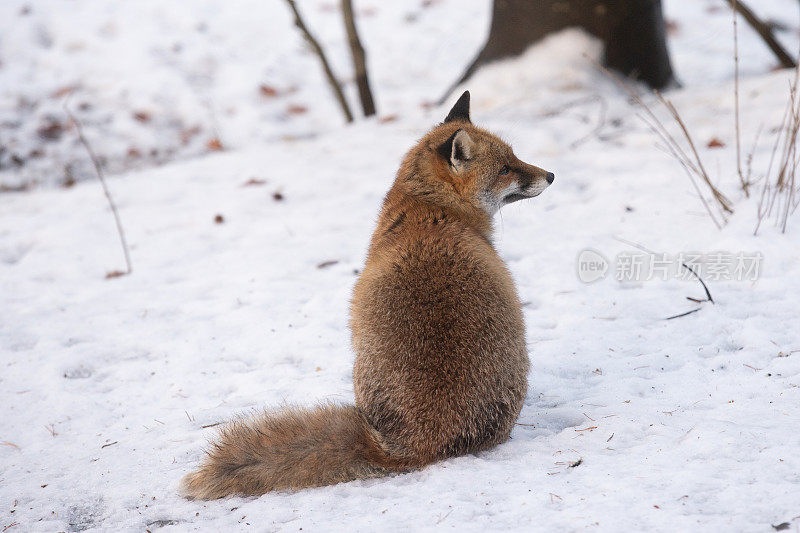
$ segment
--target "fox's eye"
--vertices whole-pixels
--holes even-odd
[[[503,166],[498,173],[500,175],[504,175],[509,173],[510,171],[510,167],[509,169],[508,165],[503,165]]]

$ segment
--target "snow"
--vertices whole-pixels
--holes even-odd
[[[111,163],[109,181],[131,246],[134,274],[107,280],[105,274],[124,265],[111,213],[71,129],[33,166],[0,170],[0,184],[39,183],[33,191],[0,194],[0,397],[4,423],[0,435],[0,526],[10,531],[298,530],[767,531],[783,521],[800,531],[800,337],[800,225],[795,217],[784,235],[768,220],[754,237],[758,199],[741,193],[736,175],[730,19],[722,1],[666,1],[665,13],[677,25],[669,43],[683,87],[668,94],[688,123],[712,178],[734,203],[735,213],[721,231],[711,223],[680,165],[663,153],[620,89],[593,68],[583,54],[598,57],[598,46],[576,30],[559,33],[516,59],[483,68],[470,83],[474,121],[508,138],[521,158],[556,173],[556,182],[539,198],[505,207],[496,218],[495,243],[514,275],[524,308],[531,362],[529,393],[512,440],[486,453],[443,461],[418,472],[309,490],[208,502],[187,502],[176,494],[178,479],[196,465],[215,424],[262,407],[353,400],[347,306],[381,200],[406,149],[448,110],[429,106],[478,49],[488,26],[489,2],[356,3],[381,117],[344,126],[313,56],[305,52],[282,2],[154,2],[35,2],[23,17],[21,1],[0,4],[0,113],[22,123],[11,147],[23,154],[35,146],[32,135],[46,113],[61,113],[62,99],[44,96],[80,80],[70,106],[93,103],[82,117],[91,142]],[[763,254],[758,280],[706,280],[716,304],[688,302],[705,294],[697,280],[618,282],[613,275],[589,285],[577,278],[577,256],[590,247],[609,259],[636,251],[626,240],[675,256],[691,251]],[[742,139],[746,152],[762,129],[752,163],[757,176],[766,169],[787,99],[789,72],[771,72],[775,62],[758,38],[742,24]],[[355,102],[344,32],[333,1],[299,3]],[[129,146],[177,147],[174,155],[130,165],[123,158]],[[53,172],[69,160],[87,171],[83,181],[64,189]],[[794,0],[758,2],[764,17],[795,12]],[[181,127],[201,123],[195,144],[180,146]],[[264,99],[257,90],[261,83],[297,92]],[[21,94],[40,103],[24,115],[13,104]],[[210,153],[203,143],[217,134],[227,150]],[[147,109],[153,119],[147,127],[130,117],[136,109]],[[183,43],[181,59],[167,58],[174,41]],[[781,32],[789,50],[797,49],[797,37]],[[289,104],[306,105],[307,113],[286,114]],[[665,318],[699,307],[699,312],[671,320]],[[51,46],[30,46],[47,33]],[[196,35],[197,24],[206,24],[208,39]],[[716,137],[724,147],[706,147]]]

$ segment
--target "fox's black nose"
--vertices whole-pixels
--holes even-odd
[[[546,179],[548,183],[548,184],[552,184],[555,178],[555,177],[554,173],[550,172],[549,171],[546,175]]]

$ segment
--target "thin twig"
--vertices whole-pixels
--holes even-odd
[[[668,317],[664,320],[671,320],[677,318],[683,317],[694,313],[699,311],[702,308],[698,308],[679,314]]]
[[[436,523],[437,525],[439,524],[447,518],[453,511],[453,509],[450,509],[444,516],[440,516]]]
[[[741,0],[726,0],[732,9],[739,12],[749,24],[762,38],[767,45],[773,52],[783,68],[794,68],[798,65],[774,36],[772,28],[760,20],[751,9],[744,4]]]
[[[705,292],[707,297],[707,301],[711,302],[713,304],[715,303],[713,299],[707,286],[702,279],[697,273],[697,272],[685,263],[681,263],[681,265],[692,273],[701,284]]]
[[[116,271],[108,274],[107,277],[117,277],[123,275],[128,275],[132,273],[132,265],[125,235],[120,216],[117,208],[106,183],[102,167],[98,158],[84,135],[81,122],[74,116],[68,107],[68,101],[65,101],[63,105],[65,112],[76,128],[79,140],[86,150],[93,164],[107,200],[113,214],[123,250],[127,269],[126,273]]]
[[[286,0],[294,15],[295,20],[294,23],[301,31],[308,42],[320,60],[326,77],[346,118],[348,123],[353,121],[353,116],[351,111],[340,86],[331,68],[323,49],[307,28],[295,4],[294,0]]]
[[[738,4],[738,0],[733,0],[733,21],[734,43],[734,64],[735,68],[734,85],[735,109],[735,123],[736,143],[737,169],[741,186],[747,198],[749,197],[748,182],[745,178],[742,170],[741,157],[741,141],[740,118],[739,93],[739,64],[738,41],[738,11],[736,8]]]
[[[580,138],[574,141],[569,145],[571,149],[576,148],[593,137],[598,136],[606,124],[606,117],[608,105],[605,99],[598,95],[595,100],[600,103],[600,108],[598,120],[596,126],[589,132]]]
[[[686,263],[682,262],[681,265],[693,274],[701,284],[705,292],[707,300],[701,300],[688,297],[686,298],[697,303],[702,303],[705,301],[715,304],[715,302],[712,297],[710,291],[705,283],[695,270],[690,267]],[[614,239],[624,244],[631,246],[651,255],[651,256],[655,256],[657,253],[638,243],[619,237],[614,236]],[[698,307],[696,310],[666,318],[668,319],[677,318],[701,310]]]
[[[348,37],[355,73],[356,80],[363,111],[365,116],[371,116],[376,112],[372,93],[369,82],[365,58],[365,52],[359,38],[355,22],[351,0],[342,0],[341,6],[346,30]]]
[[[747,168],[745,181],[748,185],[752,184],[751,180],[753,179],[753,161],[756,149],[757,149],[760,138],[763,131],[763,122],[759,127],[754,138],[752,146],[747,156],[746,161]]]

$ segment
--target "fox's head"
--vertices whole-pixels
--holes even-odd
[[[433,165],[423,165],[433,169],[432,176],[426,176],[429,185],[434,185],[444,197],[456,195],[452,200],[468,203],[492,215],[504,205],[520,200],[537,196],[554,181],[554,174],[522,161],[515,156],[511,147],[495,135],[472,124],[470,117],[470,93],[465,91],[447,115],[444,122],[432,130],[417,147],[423,151],[415,155]],[[431,179],[439,184],[430,184]]]

